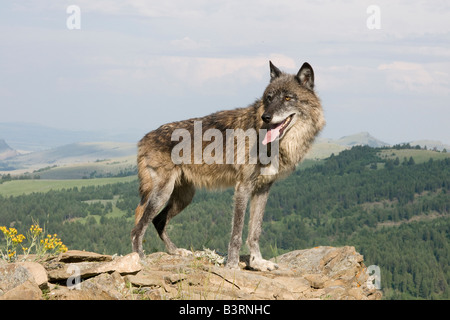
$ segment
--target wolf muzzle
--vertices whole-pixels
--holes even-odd
[[[273,117],[273,115],[272,114],[264,113],[261,118],[262,118],[263,121],[268,124],[270,123]]]

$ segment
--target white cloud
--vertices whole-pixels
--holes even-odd
[[[446,95],[450,93],[450,77],[449,73],[450,69],[450,63],[433,63],[423,64],[400,61],[396,61],[391,63],[379,65],[378,70],[384,72],[386,76],[387,85],[397,91],[405,91],[423,94],[439,94]]]
[[[372,86],[368,86],[369,83],[373,83],[375,78],[378,77],[378,73],[376,69],[372,67],[360,66],[347,64],[343,65],[335,65],[322,67],[322,66],[317,67],[315,72],[317,87],[320,91],[339,92],[343,93],[356,92],[360,94],[371,92],[377,89]]]
[[[200,50],[205,49],[210,47],[210,42],[208,41],[198,41],[194,40],[187,36],[181,39],[177,39],[170,41],[170,44],[175,48],[180,51],[185,51]]]
[[[241,57],[219,58],[185,58],[178,58],[168,57],[173,62],[177,60],[187,67],[184,73],[179,74],[183,80],[193,79],[193,83],[200,86],[213,79],[234,75],[241,85],[254,80],[260,80],[267,75],[268,65],[269,58],[275,61],[274,63],[283,68],[294,68],[295,64],[294,60],[286,56],[279,54],[273,54],[268,57]],[[172,64],[176,71],[179,70],[177,63]]]
[[[137,0],[98,0],[94,1],[88,0],[80,0],[76,2],[82,9],[88,12],[95,12],[110,15],[110,14],[127,16],[132,15],[153,18],[198,18],[204,15],[205,7],[211,2],[203,0],[182,1],[178,0],[159,1]]]
[[[292,70],[299,67],[292,58],[281,54],[272,54],[268,56],[234,57],[214,58],[206,57],[172,56],[151,56],[138,59],[123,60],[95,58],[89,62],[101,61],[102,68],[87,82],[116,90],[136,92],[146,92],[150,86],[156,85],[160,91],[165,89],[175,95],[178,90],[181,94],[183,90],[198,90],[204,92],[205,85],[209,85],[211,81],[215,81],[219,84],[223,81],[230,81],[219,92],[229,92],[241,86],[268,78],[270,60],[280,68],[286,70]]]
[[[376,5],[380,8],[381,18],[381,30],[368,33],[366,22],[369,16],[366,10],[374,1],[347,0],[337,1],[327,0],[317,1],[267,0],[263,1],[259,0],[244,1],[234,0],[192,0],[188,1],[182,0],[151,1],[147,0],[78,0],[77,3],[83,11],[111,15],[144,17],[150,19],[170,19],[178,24],[192,24],[198,28],[220,31],[219,36],[225,39],[227,34],[241,36],[247,34],[251,37],[264,35],[271,37],[277,34],[287,39],[296,36],[307,41],[334,38],[334,40],[359,40],[379,34],[401,38],[408,37],[412,35],[443,34],[450,32],[450,12],[448,1],[442,0],[426,1],[422,0],[408,1],[397,1],[377,0]],[[55,7],[61,7],[62,3],[57,5],[52,1],[48,6]]]
[[[448,1],[441,0],[428,1],[424,0],[408,1],[405,0],[401,1],[380,1],[382,20],[382,28],[387,30],[389,34],[400,38],[420,35],[443,34],[450,32],[450,8]]]

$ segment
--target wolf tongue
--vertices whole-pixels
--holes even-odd
[[[267,145],[268,143],[272,142],[280,135],[280,131],[282,127],[283,123],[281,123],[276,127],[272,129],[268,130],[262,142],[263,145]]]

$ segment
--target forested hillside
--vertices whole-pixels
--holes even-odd
[[[266,209],[261,244],[262,254],[268,258],[293,250],[323,245],[335,246],[352,245],[365,257],[366,263],[378,265],[381,269],[381,282],[385,299],[450,299],[450,214],[450,158],[442,153],[430,160],[424,158],[424,152],[416,157],[416,150],[402,148],[401,150],[363,147],[354,147],[313,165],[302,166],[287,179],[277,182],[272,189]],[[139,200],[137,180],[130,182],[118,183],[95,187],[69,188],[64,190],[10,197],[0,196],[0,225],[13,226],[23,233],[34,221],[39,221],[49,232],[57,234],[69,248],[90,250],[110,254],[123,254],[131,252],[130,233],[133,226],[133,212]],[[207,192],[199,190],[192,204],[171,221],[169,232],[173,241],[180,247],[198,249],[205,247],[215,249],[222,254],[226,254],[231,227],[233,191]],[[144,246],[147,253],[165,248],[153,229],[149,227]],[[242,253],[248,253],[244,247]]]

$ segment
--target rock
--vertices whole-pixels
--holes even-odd
[[[127,274],[136,273],[142,269],[142,265],[140,263],[140,258],[138,254],[134,252],[122,257],[118,257],[110,262],[100,264],[93,268],[84,272],[87,274],[91,273],[96,274],[108,272],[112,272],[116,271],[123,275],[123,274]]]
[[[225,268],[213,267],[209,270],[218,277],[211,278],[212,283],[222,288],[220,292],[224,295],[229,295],[234,298],[247,299],[296,299],[297,295],[310,287],[304,279],[284,277],[272,277],[268,274],[246,270],[230,270]]]
[[[164,287],[163,283],[165,278],[165,273],[155,272],[148,272],[142,271],[134,275],[127,275],[125,278],[126,282],[127,281],[131,284],[136,287]]]
[[[181,274],[171,274],[163,277],[166,283],[170,284],[174,284],[184,280],[187,278],[187,275]]]
[[[108,255],[102,255],[97,253],[77,250],[70,250],[66,252],[61,254],[59,261],[67,263],[84,262],[98,262],[111,261],[113,260],[112,256]]]
[[[42,292],[36,282],[32,280],[26,280],[26,281],[8,291],[0,297],[0,300],[42,300],[43,298]]]
[[[29,262],[9,263],[3,263],[0,260],[0,300],[38,300],[42,299],[42,293],[40,286],[43,288],[47,286],[47,276],[44,268],[38,263]]]
[[[309,299],[358,300],[381,300],[381,292],[368,284],[369,276],[361,255],[352,247],[318,247],[310,249],[293,251],[277,257],[271,260],[279,265],[279,269],[269,272],[252,271],[248,270],[245,258],[241,261],[242,269],[232,270],[221,265],[220,256],[212,255],[213,251],[197,252],[188,256],[178,256],[160,252],[148,255],[141,261],[137,253],[132,253],[122,257],[116,257],[88,252],[73,250],[56,258],[44,262],[8,263],[0,261],[0,298],[7,299],[93,300],[159,299],[208,299],[263,300],[271,299],[286,300]],[[39,288],[46,288],[45,295]]]
[[[347,246],[339,248],[327,247],[317,247],[312,249],[293,251],[280,256],[276,258],[278,264],[294,271],[296,275],[301,276],[308,281],[312,289],[319,290],[324,289],[319,296],[320,298],[333,299],[356,299],[360,300],[373,299],[381,299],[381,294],[374,289],[368,287],[367,282],[369,276],[366,268],[363,262],[363,256],[356,252],[354,247]],[[314,298],[319,291],[312,291],[303,296]]]
[[[139,255],[136,253],[132,253],[122,257],[117,257],[113,260],[101,263],[102,262],[83,262],[66,264],[59,262],[55,264],[51,263],[47,265],[47,270],[50,281],[62,281],[78,275],[82,278],[88,278],[104,273],[111,273],[116,271],[123,275],[128,274],[136,273],[142,269],[140,262]],[[90,260],[91,256],[87,259]]]
[[[29,280],[34,281],[33,275],[31,273],[28,269],[24,267],[14,263],[5,263],[0,265],[0,296]]]
[[[100,276],[94,277],[82,282],[80,289],[70,289],[66,287],[60,287],[51,291],[48,295],[48,300],[118,300],[123,298],[123,296],[117,289],[113,283],[114,283],[111,279],[112,276],[108,274],[101,274]]]
[[[25,262],[21,262],[15,263],[27,269],[32,275],[37,285],[42,289],[46,289],[48,286],[48,278],[47,273],[45,269],[40,263],[28,261],[23,261]]]
[[[330,280],[327,276],[320,274],[307,274],[303,276],[309,283],[310,287],[311,287],[315,289],[321,289],[325,287],[325,283],[329,282]]]
[[[276,262],[276,263],[283,264],[287,269],[291,270],[297,274],[312,274],[320,272],[321,260],[331,252],[335,252],[336,248],[330,247],[314,247],[316,248],[309,249],[292,251],[272,259],[270,259]]]
[[[72,289],[62,286],[57,288],[53,288],[48,295],[48,299],[53,300],[120,300],[125,299],[128,292],[125,281],[118,272],[113,272],[112,274],[104,273],[81,282],[79,289],[74,288]]]
[[[67,279],[79,276],[82,278],[98,275],[100,273],[92,271],[98,263],[92,262],[86,262],[74,263],[66,264],[57,262],[56,264],[52,263],[47,265],[46,266],[48,277],[50,282],[59,282],[67,280]]]

